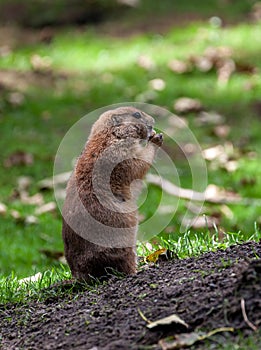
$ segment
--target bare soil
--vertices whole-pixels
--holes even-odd
[[[244,336],[249,336],[254,332],[243,318],[241,299],[245,300],[245,312],[248,320],[256,327],[260,326],[261,320],[261,255],[261,243],[248,242],[225,249],[207,253],[199,257],[177,260],[161,261],[159,265],[143,269],[136,275],[120,278],[113,275],[109,281],[91,290],[86,289],[80,292],[76,290],[65,297],[58,293],[42,302],[30,301],[23,305],[1,305],[0,327],[2,340],[2,349],[104,349],[108,350],[121,349],[160,349],[158,341],[167,336],[197,330],[209,330],[227,326],[236,328],[234,333],[224,333],[218,336],[219,341],[223,342],[229,337],[237,337],[239,333]],[[174,324],[150,330],[146,327],[146,323],[140,315],[139,309],[150,322],[165,317],[175,313],[188,324],[189,328]],[[199,348],[203,350],[202,343]]]

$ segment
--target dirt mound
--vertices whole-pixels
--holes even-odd
[[[167,336],[182,332],[189,332],[196,329],[210,329],[227,326],[232,327],[246,335],[253,332],[251,326],[259,326],[261,318],[261,259],[261,243],[248,242],[241,245],[233,246],[223,251],[211,252],[196,258],[163,262],[157,267],[151,267],[140,272],[136,275],[120,279],[112,277],[108,283],[100,286],[95,290],[72,294],[65,301],[60,297],[50,299],[40,303],[32,302],[23,306],[10,305],[1,308],[2,349],[108,349],[148,349],[150,345],[154,345],[152,349],[159,349],[158,341]],[[148,320],[153,321],[175,313],[189,325],[188,330],[174,324],[150,330],[146,326],[146,322],[142,319],[139,309]]]

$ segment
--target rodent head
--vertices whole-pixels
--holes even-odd
[[[133,138],[138,139],[147,140],[152,137],[155,133],[154,129],[153,131],[154,120],[151,116],[133,107],[121,107],[116,109],[107,111],[101,115],[92,127],[91,136],[101,132],[110,130],[110,133],[116,137],[114,138],[120,139]]]

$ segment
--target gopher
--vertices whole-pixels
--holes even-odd
[[[158,134],[153,130],[154,119],[149,115],[133,107],[121,107],[103,113],[93,125],[85,147],[77,161],[73,172],[68,182],[63,210],[63,218],[62,235],[64,243],[65,256],[71,270],[72,276],[78,280],[90,281],[91,278],[100,278],[107,275],[110,270],[116,270],[125,274],[134,274],[136,270],[136,237],[138,224],[136,200],[141,190],[141,181],[149,169],[153,161],[157,148],[161,146],[163,141],[163,134]]]

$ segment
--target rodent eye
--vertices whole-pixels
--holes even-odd
[[[141,117],[141,113],[140,112],[136,112],[132,114],[132,116],[138,119],[142,118]]]

